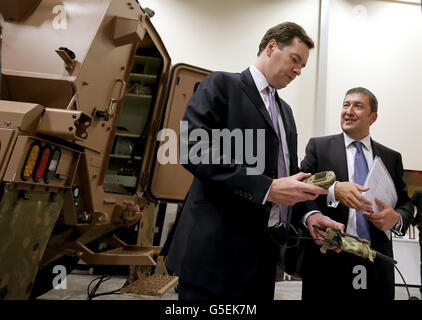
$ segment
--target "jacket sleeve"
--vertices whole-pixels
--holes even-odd
[[[417,211],[412,222],[412,225],[422,227],[422,189],[418,190],[415,190],[412,196],[411,201],[412,205],[415,206]]]
[[[261,206],[265,195],[272,182],[272,178],[262,173],[258,174],[251,174],[249,170],[254,169],[246,166],[245,161],[237,161],[234,157],[231,149],[228,153],[222,152],[214,152],[219,144],[212,143],[212,129],[223,130],[227,127],[227,110],[229,102],[229,92],[232,84],[227,78],[228,76],[221,73],[212,73],[203,80],[188,103],[183,120],[187,122],[187,132],[181,132],[181,161],[183,166],[196,177],[218,192],[256,204]],[[188,146],[183,152],[182,145]],[[245,116],[239,113],[239,117]],[[224,151],[224,147],[219,149]],[[201,136],[206,133],[205,137]]]
[[[302,221],[302,217],[307,213],[311,211],[318,211],[322,212],[316,201],[310,201],[300,202],[294,205],[293,209],[293,213],[291,221],[294,226],[299,227],[303,227]],[[306,147],[305,156],[304,160],[300,163],[300,171],[307,173],[313,173],[311,174],[317,173],[318,165],[315,148],[315,141],[311,138]],[[321,197],[320,195],[317,199]]]
[[[395,167],[396,169],[394,182],[396,189],[398,200],[395,209],[396,213],[397,212],[401,215],[403,224],[402,226],[401,233],[405,234],[413,219],[413,207],[410,199],[408,195],[408,190],[403,178],[403,167],[402,158],[400,154],[398,155]]]

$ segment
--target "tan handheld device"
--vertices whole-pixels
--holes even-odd
[[[334,172],[332,171],[323,171],[325,172],[320,172],[315,174],[310,177],[303,180],[303,182],[317,186],[327,189],[336,181],[336,177]]]

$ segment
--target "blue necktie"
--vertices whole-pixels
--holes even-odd
[[[368,172],[368,167],[362,148],[362,143],[359,141],[354,141],[353,143],[356,149],[354,165],[355,173],[355,183],[363,186],[365,182]],[[363,212],[356,211],[356,224],[358,236],[365,239],[370,240],[369,227],[369,222],[366,217],[361,213]]]
[[[284,156],[281,137],[278,122],[276,109],[275,94],[275,89],[268,85],[267,89],[269,100],[270,112],[273,126],[277,135],[279,142],[278,166],[278,178],[287,176],[286,170],[286,166]],[[282,223],[287,222],[288,207],[284,205],[279,205],[280,213],[280,219]]]

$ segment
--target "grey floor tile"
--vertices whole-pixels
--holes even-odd
[[[41,300],[88,300],[87,290],[88,286],[91,281],[98,277],[98,275],[74,274],[70,274],[67,278],[67,289],[54,289],[37,298]],[[280,281],[276,282],[274,300],[301,300],[301,281]],[[133,294],[113,294],[96,297],[93,300],[177,300],[177,294],[173,288],[169,289],[162,297]],[[126,277],[116,276],[112,276],[109,280],[102,283],[96,293],[101,293],[113,291],[122,287],[126,281]],[[406,288],[402,286],[396,286],[396,300],[407,300],[408,296]],[[409,288],[410,296],[415,296],[421,299],[421,295],[418,288]],[[95,283],[90,285],[92,289]]]

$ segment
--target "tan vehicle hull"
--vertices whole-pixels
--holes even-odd
[[[133,267],[124,290],[147,294],[162,294],[178,279],[167,274],[159,254],[161,249],[153,240],[159,202],[182,202],[193,177],[179,165],[159,165],[156,157],[158,132],[163,126],[178,131],[186,104],[196,85],[210,72],[186,65],[171,66],[170,58],[149,17],[135,0],[74,0],[12,1],[0,0],[0,12],[2,16],[0,132],[0,299],[26,299],[30,297],[37,273],[64,256],[72,256],[92,265],[128,265]],[[137,226],[138,232],[136,243],[129,244],[116,237],[115,230]],[[97,252],[88,246],[96,240],[106,243],[109,250]]]

